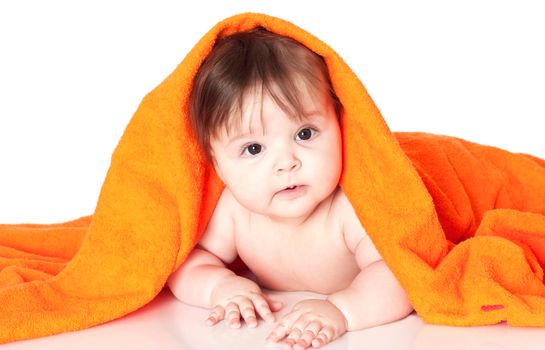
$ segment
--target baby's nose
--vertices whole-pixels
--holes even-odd
[[[278,161],[275,167],[275,173],[279,174],[283,173],[287,173],[298,170],[301,166],[301,164],[300,160],[293,156],[288,156]]]

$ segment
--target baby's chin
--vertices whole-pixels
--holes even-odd
[[[268,218],[273,222],[296,225],[301,223],[307,220],[313,213],[320,203],[317,202],[315,203],[280,203],[280,205],[277,204],[272,206],[272,208],[268,208],[263,210],[255,211],[254,212],[260,215],[264,216]]]

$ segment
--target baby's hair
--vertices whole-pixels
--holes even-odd
[[[217,135],[223,126],[228,133],[235,123],[240,123],[244,96],[252,89],[261,89],[270,95],[282,110],[291,117],[301,119],[304,115],[304,111],[300,88],[295,83],[297,78],[301,78],[310,93],[315,95],[324,93],[323,87],[326,88],[338,118],[342,115],[342,106],[333,89],[323,58],[293,39],[278,35],[259,27],[250,31],[238,33],[219,39],[199,69],[194,80],[189,102],[189,116],[191,125],[198,143],[211,161],[210,138]],[[240,118],[233,118],[234,113],[239,113]]]

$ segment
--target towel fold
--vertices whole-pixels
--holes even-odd
[[[358,78],[335,52],[320,40],[289,22],[261,14],[246,13],[223,20],[206,33],[170,76],[145,97],[124,132],[113,154],[94,214],[61,224],[47,225],[28,224],[0,225],[0,339],[2,343],[86,328],[121,317],[145,305],[161,291],[169,275],[179,267],[200,237],[219,197],[223,185],[197,145],[191,133],[187,116],[189,94],[196,71],[219,37],[261,26],[270,31],[294,38],[324,58],[335,90],[344,107],[342,122],[344,164],[340,185],[355,209],[358,217],[386,262],[407,292],[416,311],[426,322],[453,325],[486,325],[506,320],[510,325],[545,326],[545,286],[542,282],[545,259],[545,161],[530,155],[516,154],[452,137],[420,133],[392,133]]]

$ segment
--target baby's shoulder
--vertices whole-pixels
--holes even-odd
[[[235,240],[235,230],[232,209],[232,202],[234,199],[228,191],[223,190],[217,202],[213,212],[202,235],[199,240],[199,246],[203,249],[213,254],[227,264],[233,262],[237,255]]]
[[[343,235],[348,248],[353,252],[361,239],[367,235],[361,223],[356,212],[349,199],[339,186],[333,202],[334,210],[337,219],[342,228]]]
[[[349,227],[354,222],[356,215],[352,206],[348,198],[343,191],[339,185],[332,195],[329,202],[324,204],[324,210],[322,210],[323,214],[321,215],[327,215],[327,221],[332,225],[338,228],[341,233],[344,232],[348,222]]]
[[[340,186],[334,192],[331,205],[331,212],[334,213],[336,220],[343,221],[355,214],[353,207],[348,198],[345,194]]]
[[[225,218],[231,221],[232,225],[235,226],[243,217],[248,215],[248,211],[240,204],[229,189],[228,187],[225,187],[222,192],[218,201],[216,205],[215,211],[215,215]]]
[[[354,253],[358,262],[358,265],[362,268],[374,262],[382,259],[382,258],[366,231],[359,217],[346,194],[339,188],[336,199],[339,213],[339,219],[342,223],[343,236],[348,249]]]

